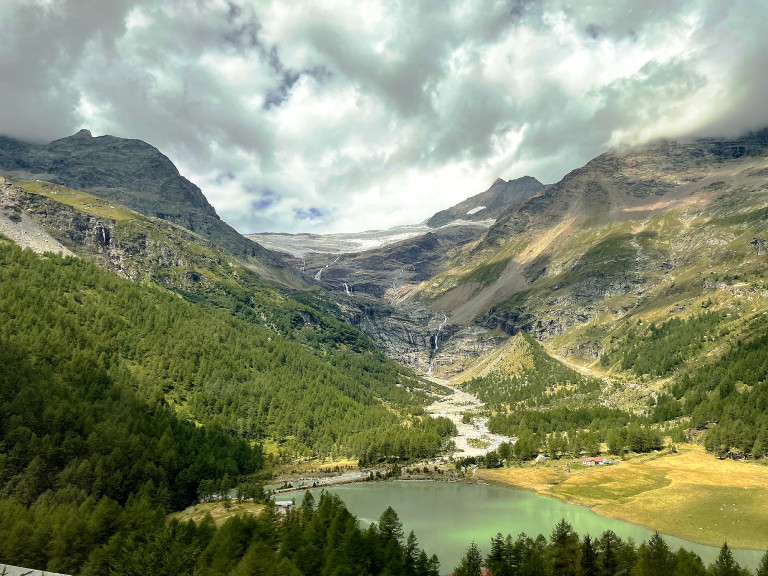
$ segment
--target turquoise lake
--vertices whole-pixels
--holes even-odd
[[[636,544],[648,539],[653,532],[647,528],[597,515],[587,507],[569,504],[521,490],[477,484],[404,481],[349,484],[325,489],[341,498],[353,514],[366,524],[377,520],[386,507],[391,505],[400,517],[406,534],[412,529],[427,554],[438,554],[443,572],[451,571],[458,563],[470,542],[475,541],[484,553],[490,549],[490,539],[498,533],[516,535],[523,531],[533,537],[540,533],[548,537],[558,521],[564,517],[582,537],[586,532],[595,538],[608,528],[624,539],[633,538]],[[681,546],[696,552],[707,565],[716,558],[719,549],[692,543],[664,535],[671,549],[676,550]],[[764,552],[748,550],[734,550],[734,556],[742,566],[754,569],[758,564]],[[299,504],[303,494],[297,493],[293,495]],[[313,494],[318,497],[321,489],[313,489]],[[290,499],[286,494],[276,500]]]

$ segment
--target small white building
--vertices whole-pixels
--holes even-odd
[[[275,506],[277,511],[286,515],[288,515],[295,505],[293,501],[276,501]]]

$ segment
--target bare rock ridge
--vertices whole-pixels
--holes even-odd
[[[172,162],[156,148],[140,140],[106,136],[94,137],[84,129],[71,136],[45,144],[31,144],[0,136],[0,173],[17,178],[43,180],[89,192],[104,199],[121,204],[142,214],[167,220],[198,234],[268,277],[296,287],[303,285],[299,274],[289,269],[269,251],[245,237],[221,220],[199,188],[180,174]]]
[[[436,215],[426,222],[433,227],[425,234],[370,250],[344,254],[337,251],[304,253],[300,258],[286,256],[286,261],[305,270],[327,288],[349,321],[379,340],[391,356],[423,372],[447,376],[468,369],[477,356],[493,350],[522,330],[541,341],[557,339],[561,352],[594,360],[604,346],[594,337],[607,332],[609,324],[661,302],[678,302],[669,309],[677,310],[709,288],[705,276],[713,270],[728,274],[760,264],[754,258],[768,252],[765,212],[768,201],[768,129],[734,140],[706,139],[685,142],[663,141],[629,150],[606,152],[549,187],[531,178],[495,182],[489,190]],[[478,218],[511,188],[521,191],[519,199],[496,212],[497,218],[490,228],[465,228],[456,221]]]
[[[533,177],[526,176],[513,180],[505,181],[499,177],[488,190],[463,201],[450,208],[438,212],[425,223],[432,228],[437,228],[458,220],[476,221],[495,220],[512,205],[522,202],[544,190],[546,186]]]

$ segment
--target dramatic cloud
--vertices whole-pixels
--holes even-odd
[[[223,217],[242,231],[350,231],[416,222],[489,186],[496,177],[515,178],[528,174],[550,183],[611,146],[632,145],[656,138],[713,135],[731,136],[768,125],[766,28],[767,2],[696,0],[598,0],[425,1],[329,0],[318,1],[0,0],[0,133],[35,141],[53,140],[81,129],[147,140],[168,155],[186,175],[200,186]]]

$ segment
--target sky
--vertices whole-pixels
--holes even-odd
[[[0,134],[45,143],[87,127],[92,133],[143,139],[164,152],[205,194],[222,218],[242,232],[352,232],[421,222],[434,213],[488,188],[496,178],[512,179],[528,175],[550,184],[609,148],[638,145],[654,139],[736,135],[768,125],[768,2],[763,0],[511,0],[505,1],[287,0],[0,0]]]

